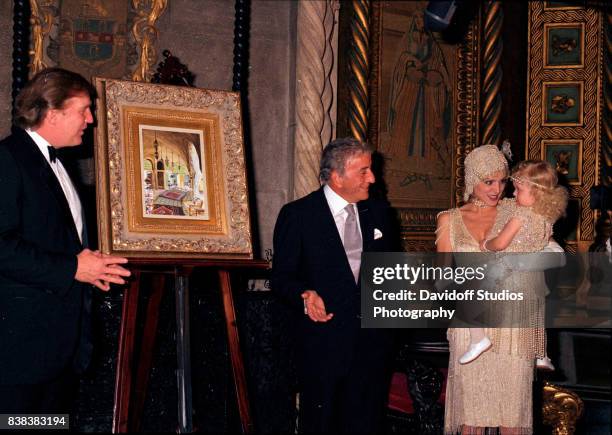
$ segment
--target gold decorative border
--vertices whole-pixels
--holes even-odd
[[[210,180],[223,180],[221,171],[222,165],[221,143],[218,134],[220,130],[218,115],[198,111],[165,109],[161,111],[157,108],[124,105],[120,103],[121,109],[121,124],[123,132],[124,156],[126,175],[127,208],[127,227],[126,234],[145,233],[165,233],[170,230],[173,234],[190,234],[227,235],[227,225],[225,215],[225,200],[223,196],[223,183],[209,183],[208,198],[209,221],[173,219],[165,218],[163,227],[159,225],[159,221],[143,217],[141,169],[139,133],[138,125],[153,124],[164,127],[193,129],[202,131],[204,140],[204,160],[206,167],[206,178]]]
[[[574,181],[567,180],[570,185],[581,185],[582,181],[582,173],[583,151],[583,139],[543,139],[541,147],[541,159],[546,161],[546,152],[548,146],[554,146],[560,144],[576,145],[578,150],[577,163],[577,168],[578,180]]]
[[[585,55],[584,51],[585,47],[585,30],[584,23],[576,22],[572,23],[544,23],[544,53],[543,51],[544,58],[544,64],[543,68],[548,69],[580,68],[584,68],[584,61]],[[552,29],[557,29],[560,28],[580,28],[580,32],[581,36],[580,41],[580,64],[562,65],[550,65],[548,57],[549,45],[549,31]]]
[[[99,97],[98,105],[99,109],[98,124],[95,134],[95,151],[97,182],[98,233],[101,250],[107,253],[114,253],[130,257],[152,257],[175,258],[193,257],[206,258],[252,258],[252,247],[239,93],[233,92],[171,86],[98,78],[93,78]],[[129,144],[126,111],[133,111],[137,108],[146,111],[157,111],[162,118],[168,113],[188,112],[194,118],[201,114],[202,122],[216,122],[209,137],[212,168],[209,177],[213,200],[218,207],[212,227],[202,224],[199,233],[191,228],[177,228],[186,224],[170,219],[159,224],[160,228],[140,227],[138,219],[134,219],[134,203],[137,199],[134,190],[130,188],[130,180],[134,179],[135,166]],[[163,235],[159,229],[163,227],[167,230]]]
[[[542,126],[582,126],[584,123],[584,86],[583,82],[573,81],[558,81],[550,82],[546,81],[542,83]],[[579,89],[579,106],[580,108],[577,122],[547,122],[546,118],[547,110],[547,96],[548,98],[547,88],[559,87],[560,86],[568,87],[576,85]]]
[[[478,143],[480,123],[479,115],[480,111],[480,37],[481,19],[479,13],[477,18],[471,23],[461,44],[457,45],[456,53],[457,65],[455,73],[456,85],[454,92],[454,106],[456,113],[453,143],[455,144],[452,168],[453,176],[451,207],[458,205],[462,202],[462,193],[464,186],[464,157]],[[371,22],[370,59],[371,68],[369,86],[370,97],[369,110],[369,126],[368,137],[373,146],[378,148],[380,122],[379,103],[380,96],[378,90],[382,47],[380,41],[382,22],[382,12],[385,2],[375,1],[372,5]],[[441,209],[400,208],[398,210],[400,221],[403,246],[408,251],[426,251],[434,249],[436,218]]]
[[[31,24],[31,42],[32,47],[30,51],[30,64],[29,66],[30,74],[33,75],[47,67],[44,61],[44,39],[48,36],[52,29],[54,16],[51,8],[49,8],[50,4],[50,0],[30,0],[31,16],[30,20]]]
[[[157,51],[155,46],[157,39],[158,31],[155,25],[160,16],[164,13],[170,0],[132,0],[132,6],[136,16],[132,29],[132,33],[137,43],[140,54],[138,63],[135,67],[132,77],[133,81],[149,81],[154,71],[154,66],[157,61]],[[44,45],[52,30],[57,12],[56,0],[29,0],[31,9],[31,20],[32,47],[30,51],[30,59],[29,71],[31,76],[35,74],[48,66],[44,61]]]
[[[600,169],[599,153],[601,149],[601,137],[600,133],[602,109],[602,83],[603,57],[602,53],[603,25],[602,12],[594,8],[566,8],[544,9],[543,2],[529,2],[528,11],[529,20],[528,39],[529,52],[527,102],[526,158],[539,159],[541,155],[542,140],[577,139],[583,140],[583,170],[582,185],[570,185],[570,197],[580,201],[579,238],[577,242],[581,249],[594,239],[595,212],[590,208],[590,188],[599,183]],[[576,23],[584,23],[585,28],[584,39],[584,68],[544,68],[544,25],[548,23]],[[576,126],[542,125],[543,113],[543,82],[583,82],[583,125]]]

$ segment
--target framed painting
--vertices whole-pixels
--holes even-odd
[[[238,93],[95,78],[94,82],[98,93],[98,124],[95,135],[99,243],[102,251],[132,257],[153,257],[252,258],[252,247],[239,97]]]
[[[545,39],[544,48],[544,68],[580,68],[584,67],[584,23],[544,23],[544,35]]]
[[[580,139],[559,139],[555,140],[542,140],[542,159],[550,163],[556,170],[560,177],[565,179],[570,185],[580,185],[582,182],[582,163],[583,141]]]
[[[583,125],[583,114],[584,110],[583,103],[583,82],[571,82],[542,82],[543,90],[542,125],[547,126],[578,126]]]
[[[427,7],[427,1],[373,2],[372,31],[372,70],[370,82],[370,127],[369,138],[384,160],[384,178],[387,197],[399,214],[405,248],[409,250],[432,250],[437,212],[453,207],[461,201],[464,155],[478,143],[479,45],[479,19],[472,20],[461,41],[452,43],[444,40],[439,33],[432,32],[424,27],[424,14]]]

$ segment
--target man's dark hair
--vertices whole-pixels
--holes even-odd
[[[366,153],[370,155],[373,151],[372,147],[368,144],[351,137],[333,140],[324,148],[321,159],[319,177],[321,182],[327,183],[331,177],[332,170],[337,171],[340,175],[344,175],[345,167],[348,160],[355,155]]]
[[[87,94],[93,101],[96,93],[94,87],[83,77],[77,73],[60,68],[48,68],[39,72],[26,84],[17,97],[16,102],[15,124],[23,129],[36,127],[40,125],[49,109],[61,109],[66,101],[70,98],[80,94]]]

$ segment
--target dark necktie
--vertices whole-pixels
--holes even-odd
[[[344,248],[352,271],[357,284],[360,268],[361,257],[362,249],[362,240],[357,223],[356,217],[353,204],[348,204],[345,208],[348,214],[346,218],[344,232]]]
[[[49,158],[50,162],[53,163],[56,161],[57,157],[57,151],[54,147],[50,146],[48,146]]]

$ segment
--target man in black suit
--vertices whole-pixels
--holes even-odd
[[[274,231],[274,254],[272,274],[272,289],[299,310],[296,321],[300,391],[300,409],[299,428],[301,433],[381,433],[382,428],[389,383],[388,369],[392,340],[390,330],[360,329],[360,288],[358,278],[362,251],[390,251],[396,248],[387,204],[368,199],[370,186],[375,180],[371,168],[371,147],[352,138],[334,140],[324,148],[320,168],[320,177],[323,187],[305,197],[286,205],[281,209]]]
[[[16,124],[11,135],[0,142],[0,183],[2,195],[0,202],[0,348],[0,413],[69,413],[77,376],[87,367],[91,355],[90,318],[92,285],[108,292],[111,283],[122,284],[129,271],[120,266],[127,259],[105,255],[87,249],[86,229],[80,199],[70,178],[56,154],[56,150],[81,144],[83,132],[93,120],[90,108],[94,90],[87,80],[75,73],[57,68],[51,68],[38,73],[22,90],[16,101]]]

